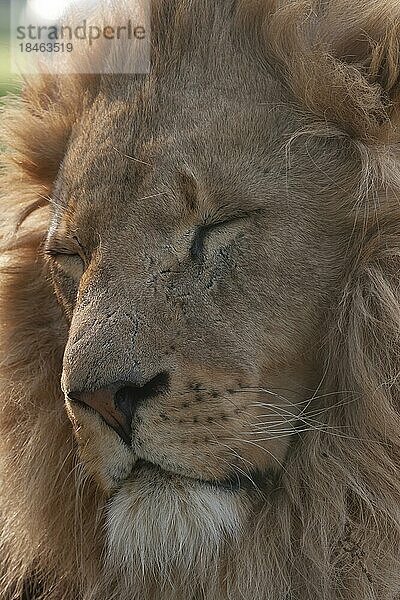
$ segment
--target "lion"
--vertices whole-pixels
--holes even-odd
[[[0,460],[0,599],[5,600],[392,600],[400,597],[400,296],[399,122],[400,118],[400,7],[391,0],[227,0],[154,0],[152,7],[152,66],[149,75],[45,75],[27,78],[21,98],[8,101],[2,116],[3,141],[0,315]]]

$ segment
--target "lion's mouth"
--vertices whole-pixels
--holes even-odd
[[[155,479],[163,478],[163,480],[169,480],[173,483],[179,485],[198,485],[234,493],[242,491],[260,492],[270,485],[275,478],[271,470],[262,472],[255,470],[247,474],[233,472],[225,478],[221,479],[207,479],[188,475],[167,469],[155,463],[139,458],[136,462],[130,475],[129,479],[133,480],[140,476],[145,474]]]

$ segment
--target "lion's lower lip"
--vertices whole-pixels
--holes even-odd
[[[171,480],[187,482],[193,484],[197,484],[227,489],[234,491],[239,488],[234,485],[228,485],[228,483],[224,481],[212,480],[208,480],[198,477],[186,475],[167,469],[155,463],[154,463],[141,458],[137,460],[130,476],[134,478],[142,471],[153,472],[155,476],[162,476],[166,478],[170,478]]]
[[[265,487],[265,483],[271,481],[271,477],[269,473],[252,473],[247,476],[235,473],[228,477],[220,480],[209,480],[198,477],[185,475],[166,469],[155,463],[139,458],[135,464],[130,477],[133,479],[144,471],[152,472],[156,475],[166,477],[172,480],[186,482],[192,484],[196,484],[230,492],[238,492],[242,490],[260,491],[260,486]]]

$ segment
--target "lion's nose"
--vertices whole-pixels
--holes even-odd
[[[123,382],[113,383],[103,388],[92,391],[72,391],[67,394],[67,398],[71,401],[91,408],[99,414],[109,426],[113,428],[126,444],[130,445],[132,442],[132,419],[139,405],[147,399],[165,392],[168,387],[169,377],[167,373],[161,373],[140,387],[133,382]]]

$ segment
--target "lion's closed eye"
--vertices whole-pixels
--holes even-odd
[[[77,281],[79,281],[83,274],[85,269],[85,265],[83,260],[79,254],[47,248],[45,251],[46,256],[50,257],[53,266],[57,269],[61,270],[64,274]]]
[[[248,214],[241,215],[199,226],[194,235],[190,251],[191,257],[195,260],[200,260],[204,259],[207,250],[208,242],[215,239],[216,244],[223,244],[231,240],[234,235],[241,229],[241,225],[245,224]]]

